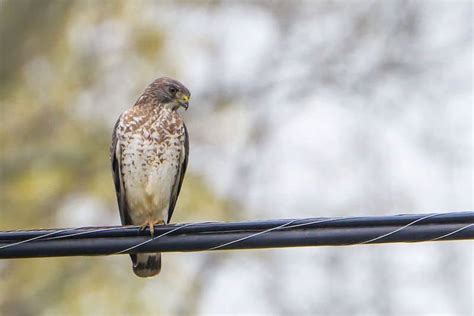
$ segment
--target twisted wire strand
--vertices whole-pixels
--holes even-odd
[[[185,228],[183,227],[188,227],[196,224],[193,223],[190,223],[183,225],[162,234],[145,241],[133,246],[127,248],[123,250],[119,251],[113,254],[119,254],[126,253],[129,251],[137,248],[148,243],[160,238],[171,233],[179,230]]]
[[[289,225],[298,220],[293,220],[289,222],[276,227],[265,230],[261,232],[255,233],[245,237],[232,241],[213,247],[212,247],[207,250],[216,250],[241,241],[255,237],[271,231],[277,230]]]
[[[436,238],[431,239],[428,241],[434,241],[441,240],[452,235],[464,230],[470,227],[474,226],[474,222],[473,224],[469,224],[454,231],[443,235]]]
[[[440,215],[435,213],[436,214],[429,214],[423,217],[413,221],[393,231],[382,235],[356,244],[367,244],[384,238],[394,234],[415,224],[418,222],[420,222],[429,218],[434,217]]]
[[[0,246],[0,250],[3,249],[20,245],[26,243],[41,239],[48,236],[53,236],[51,235],[57,234],[61,232],[66,232],[75,229],[61,229],[63,230],[59,230],[47,233],[44,235],[34,237],[29,239],[23,240],[16,242]]]
[[[347,224],[339,225],[321,226],[321,228],[338,229],[338,226],[343,232],[344,228],[368,230],[364,234],[370,236],[370,231],[374,228],[378,230],[377,220],[369,217],[352,218],[344,217],[339,217],[335,218],[319,218],[314,220],[308,219],[292,219],[282,223],[282,220],[268,221],[235,223],[209,222],[180,224],[176,227],[161,227],[165,232],[157,236],[144,241],[142,239],[134,245],[128,247],[119,251],[112,250],[109,253],[105,250],[99,250],[98,254],[119,254],[127,253],[131,251],[165,236],[171,234],[184,237],[189,234],[195,237],[204,236],[209,236],[226,242],[207,248],[194,248],[184,247],[185,251],[191,251],[188,249],[211,250],[215,250],[227,248],[232,245],[231,249],[236,248],[235,245],[248,240],[258,238],[267,233],[311,226],[312,231],[319,229],[316,225],[319,224],[348,220]],[[377,242],[394,235],[416,224],[421,224],[431,218],[438,216],[446,216],[446,219],[441,219],[434,222],[430,221],[426,224],[428,229],[434,225],[442,226],[446,224],[450,228],[455,225],[467,224],[461,227],[457,226],[454,230],[450,232],[442,231],[442,235],[434,238],[410,239],[405,240],[414,242],[443,240],[449,237],[472,227],[474,227],[474,212],[465,212],[465,213],[433,213],[424,215],[408,214],[404,214],[407,216],[415,216],[416,218],[407,223],[402,218],[401,225],[404,221],[406,224],[390,231],[363,241],[352,243],[344,243],[344,241],[333,245],[350,245],[369,244]],[[77,228],[70,228],[47,231],[46,233],[22,240],[15,240],[16,237],[8,237],[8,232],[2,232],[6,239],[2,240],[7,244],[0,245],[0,256],[3,249],[20,246],[27,243],[38,243],[41,247],[45,247],[47,241],[62,240],[79,236],[85,236],[99,232],[105,232],[119,230],[117,234],[107,234],[100,236],[87,237],[88,242],[101,239],[101,240],[113,243],[115,237],[145,237],[137,232],[136,236],[134,230],[125,230],[121,232],[124,226],[116,226],[114,227],[102,227],[94,229],[89,229],[87,227]],[[387,216],[387,220],[384,223],[384,218],[380,216],[380,228],[393,227],[398,221],[393,222],[393,216]],[[200,226],[195,229],[180,231],[193,225]],[[29,257],[27,252],[33,250],[24,249],[22,257]],[[93,253],[88,251],[77,250],[70,253]],[[234,235],[239,237],[231,241],[225,237]],[[259,247],[250,245],[247,242],[242,248],[248,248]],[[212,239],[207,238],[204,244],[212,245]],[[473,239],[469,232],[466,239]],[[306,238],[306,243],[297,244],[293,246],[299,246],[304,244],[308,245]],[[175,251],[180,248],[175,248],[171,245],[172,250],[167,251]],[[272,245],[264,242],[264,246],[272,247]],[[28,234],[19,234],[18,239],[22,236],[28,236]],[[60,247],[64,248],[68,244],[61,244]],[[32,231],[33,235],[39,233],[39,231]],[[48,256],[56,256],[50,251]],[[282,243],[280,238],[280,244],[275,247],[281,247]],[[130,226],[129,228],[138,228],[138,226]],[[5,257],[12,256],[4,253]],[[77,231],[82,229],[88,229],[85,231]],[[167,240],[166,243],[172,243],[172,241]],[[453,217],[448,220],[449,214]],[[298,223],[298,221],[306,221],[302,223]],[[8,240],[14,241],[8,244]],[[76,244],[76,248],[82,245]],[[210,224],[208,228],[205,224]],[[297,236],[292,238],[301,238]],[[63,255],[69,251],[63,252]],[[298,229],[295,232],[301,231]]]

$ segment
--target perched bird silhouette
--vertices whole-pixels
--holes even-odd
[[[188,161],[189,146],[187,129],[177,109],[181,107],[187,109],[189,105],[190,92],[183,84],[173,79],[164,77],[152,82],[138,99],[132,108],[122,113],[115,125],[110,152],[115,187],[122,225],[141,225],[145,230],[148,226],[152,237],[154,237],[154,224],[168,224],[173,213],[182,184]],[[150,277],[158,274],[161,269],[161,253],[130,254],[132,260],[134,273],[140,277]]]

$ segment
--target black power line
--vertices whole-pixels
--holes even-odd
[[[105,255],[127,253],[152,252],[200,251],[224,249],[245,249],[314,246],[335,246],[403,242],[414,242],[474,239],[474,211],[461,212],[384,216],[293,219],[227,223],[216,222],[163,225],[156,226],[154,238],[151,238],[148,230],[142,231],[137,226],[89,227],[80,228],[0,232],[0,258],[54,257],[59,256]]]

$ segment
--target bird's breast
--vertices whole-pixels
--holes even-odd
[[[176,128],[172,134],[168,129],[169,125],[155,120],[153,124],[142,124],[137,128],[124,133],[121,142],[122,161],[121,169],[130,216],[134,224],[141,224],[148,220],[166,220],[172,190],[178,175],[184,140],[184,127],[182,135]]]

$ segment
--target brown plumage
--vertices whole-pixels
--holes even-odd
[[[187,88],[178,81],[168,78],[161,78],[152,82],[138,99],[134,106],[123,113],[115,124],[110,152],[114,180],[122,225],[140,225],[145,228],[149,227],[152,238],[155,224],[168,224],[173,213],[187,167],[189,147],[187,129],[177,110],[180,106],[187,109],[190,94]],[[161,253],[145,253],[141,254],[131,254],[133,270],[137,276],[147,277],[159,274],[161,267]]]

